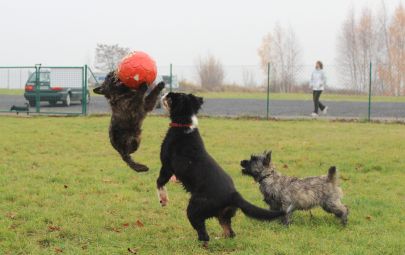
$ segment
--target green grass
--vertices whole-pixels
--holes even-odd
[[[0,89],[0,95],[22,95],[24,94],[24,90],[22,89]]]
[[[349,223],[346,228],[341,227],[337,218],[318,209],[312,210],[315,218],[311,219],[308,212],[295,212],[291,226],[287,229],[278,222],[267,223],[251,220],[238,211],[233,223],[237,238],[230,240],[221,238],[221,229],[216,220],[209,220],[207,227],[212,240],[208,250],[204,250],[196,240],[196,234],[187,220],[185,210],[189,196],[178,184],[168,183],[170,201],[168,207],[160,208],[155,189],[155,182],[159,168],[159,148],[168,124],[168,119],[159,117],[150,117],[145,120],[142,145],[134,157],[150,166],[151,171],[141,174],[133,172],[120,159],[109,143],[108,134],[109,117],[39,117],[23,118],[2,116],[0,122],[0,254],[54,254],[61,250],[65,254],[131,254],[126,250],[133,247],[140,254],[405,254],[404,234],[405,224],[405,138],[404,125],[392,124],[347,123],[320,121],[262,121],[248,120],[200,119],[200,129],[208,150],[233,178],[237,188],[246,199],[262,207],[266,207],[258,188],[252,179],[241,175],[238,162],[253,153],[273,149],[273,160],[280,171],[288,175],[305,176],[325,174],[330,165],[338,165],[345,195],[343,202],[350,207]]]

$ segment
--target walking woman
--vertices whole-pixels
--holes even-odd
[[[311,75],[310,86],[312,88],[313,92],[314,112],[310,115],[313,117],[318,117],[318,109],[320,109],[324,115],[327,113],[328,107],[321,103],[320,101],[320,97],[324,89],[326,83],[326,79],[325,75],[323,71],[323,65],[321,61],[317,61],[316,64],[315,69]]]

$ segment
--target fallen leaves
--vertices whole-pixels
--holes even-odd
[[[4,215],[8,218],[11,219],[15,219],[17,215],[17,213],[13,212],[8,212]]]
[[[138,219],[135,223],[136,226],[139,227],[144,227],[144,224],[139,220]]]
[[[136,228],[140,228],[144,227],[144,224],[139,219],[132,223],[128,222],[126,222],[121,224],[121,226],[117,227],[107,227],[108,230],[118,233],[121,233],[123,229],[131,227]]]
[[[121,231],[119,228],[113,227],[111,229],[113,232],[120,233]]]
[[[63,252],[62,248],[58,247],[57,247],[53,250],[57,253],[62,253]]]
[[[137,249],[133,248],[128,248],[128,252],[132,254],[137,254]]]
[[[131,225],[134,227],[144,227],[144,225],[139,219],[137,220],[133,223],[132,224],[128,223],[124,223],[121,225],[125,228],[129,227]]]
[[[372,216],[368,215],[365,217],[367,220],[372,220]]]
[[[48,229],[50,232],[59,231],[61,230],[61,227],[54,225],[50,225],[49,224]]]

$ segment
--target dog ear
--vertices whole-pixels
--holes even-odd
[[[178,93],[170,92],[166,95],[167,100],[169,101],[170,107],[170,111],[176,112],[177,111],[182,107],[183,107],[183,103],[184,97],[179,95]]]
[[[268,166],[270,165],[271,161],[271,157],[272,151],[268,151],[265,156],[265,158],[263,162],[263,165]]]
[[[190,97],[192,104],[192,106],[196,114],[199,111],[203,103],[203,98],[201,97],[197,97],[192,94],[188,94],[189,98]]]
[[[197,97],[198,103],[199,101],[200,106],[203,105],[204,102],[203,97]]]

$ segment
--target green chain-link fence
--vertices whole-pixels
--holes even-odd
[[[167,84],[166,91],[179,91],[196,94],[204,97],[205,101],[201,114],[210,116],[253,117],[265,118],[278,117],[296,118],[309,117],[314,107],[312,100],[312,92],[308,85],[311,74],[314,69],[314,65],[299,65],[288,67],[269,64],[263,66],[253,65],[221,65],[220,70],[202,69],[195,65],[170,65],[158,66],[158,80],[164,80]],[[19,110],[28,104],[30,113],[41,114],[102,114],[110,112],[110,108],[104,97],[99,95],[93,95],[88,87],[95,86],[95,79],[101,82],[106,73],[101,72],[93,73],[87,66],[68,67],[38,66],[0,67],[0,112],[10,113],[11,107],[16,106]],[[327,79],[326,88],[321,97],[321,101],[329,107],[327,115],[319,114],[323,117],[368,120],[375,119],[382,119],[405,120],[405,91],[403,77],[400,71],[374,63],[352,75],[342,66],[325,65],[324,69]],[[158,109],[154,112],[161,115],[164,110]]]
[[[163,66],[158,68],[160,73],[173,75],[172,79],[177,81],[174,89],[189,93],[194,93],[204,96],[206,100],[203,109],[203,114],[218,116],[231,116],[235,117],[246,116],[265,118],[278,117],[295,118],[310,117],[314,107],[311,88],[309,86],[309,81],[315,65],[300,65],[284,66],[268,63],[262,66],[254,65],[225,65],[202,68],[197,65],[192,66],[176,65]],[[380,64],[369,64],[362,69],[358,69],[353,75],[346,67],[335,65],[325,65],[324,70],[326,77],[326,88],[321,95],[321,99],[328,107],[327,115],[320,113],[320,117],[368,120],[374,119],[405,120],[405,88],[403,76],[397,75],[397,71],[392,70]],[[205,79],[206,76],[211,76],[215,79]]]
[[[86,115],[88,112],[88,105],[91,100],[90,92],[88,88],[90,78],[94,77],[92,71],[86,66],[43,66],[38,64],[34,66],[10,66],[0,67],[0,112],[6,113],[11,112],[42,114]]]

